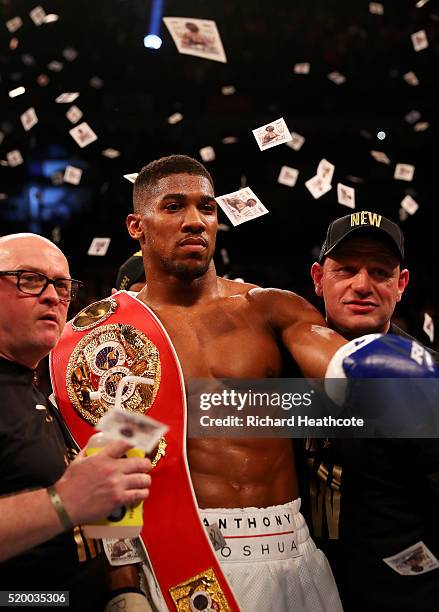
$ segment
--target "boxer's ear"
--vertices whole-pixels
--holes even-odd
[[[132,213],[127,216],[126,221],[127,228],[129,233],[132,238],[141,242],[143,241],[144,237],[141,215]]]
[[[317,262],[314,262],[311,267],[311,274],[314,284],[315,288],[315,292],[317,296],[322,297],[322,284],[323,268],[321,264]]]

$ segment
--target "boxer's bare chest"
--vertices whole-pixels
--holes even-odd
[[[248,304],[246,299],[240,296],[217,299],[207,304],[186,307],[172,306],[155,307],[154,310],[164,325],[174,345],[182,367],[185,379],[213,377],[220,378],[259,378],[280,376],[281,368],[281,359],[275,336],[258,313]]]
[[[186,307],[176,306],[150,305],[165,327],[177,352],[186,382],[191,378],[242,378],[249,379],[281,376],[282,361],[275,334],[264,317],[249,301],[245,296],[237,295],[218,299],[199,305]],[[264,440],[258,439],[232,440],[222,439],[189,439],[187,448],[189,465],[194,488],[200,507],[262,507],[284,503],[297,496],[297,483],[295,479],[291,444],[287,439]]]

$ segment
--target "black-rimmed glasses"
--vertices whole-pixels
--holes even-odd
[[[51,279],[42,273],[25,270],[18,270],[14,271],[0,271],[0,276],[12,276],[16,277],[18,290],[29,295],[40,296],[51,283],[54,287],[58,296],[61,301],[68,302],[76,298],[80,287],[83,283],[77,280],[69,278],[63,278]]]

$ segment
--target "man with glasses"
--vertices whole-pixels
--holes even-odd
[[[121,458],[130,446],[122,441],[109,443],[101,453],[87,458],[82,453],[69,465],[69,455],[72,443],[57,412],[33,384],[34,369],[56,344],[65,324],[69,302],[74,298],[81,283],[70,278],[67,260],[59,249],[47,239],[31,234],[16,234],[0,238],[0,579],[0,591],[15,592],[19,590],[46,592],[63,590],[70,592],[70,609],[94,612],[103,608],[105,592],[103,565],[96,543],[83,537],[79,524],[93,522],[108,515],[120,505],[136,503],[148,496],[150,481],[150,460],[141,458]]]
[[[19,270],[15,271],[0,271],[0,276],[15,276],[17,279],[17,286],[20,291],[33,295],[40,296],[51,283],[54,287],[61,301],[69,302],[76,297],[79,288],[82,284],[81,282],[73,279],[50,279],[42,273],[28,270]]]

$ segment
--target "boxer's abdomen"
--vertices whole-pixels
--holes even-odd
[[[298,487],[291,441],[287,439],[198,439],[188,440],[188,457],[191,474],[199,506],[203,508],[264,507],[281,504],[298,497]]]

